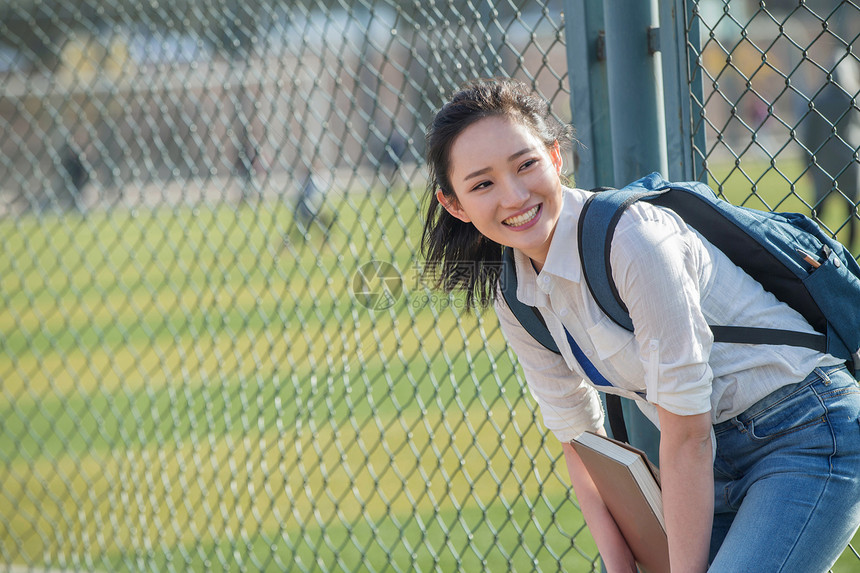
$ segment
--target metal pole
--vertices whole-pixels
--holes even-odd
[[[691,48],[685,58],[689,72],[690,118],[692,135],[691,140],[693,157],[692,162],[693,178],[707,183],[708,174],[704,167],[704,159],[707,151],[704,121],[704,110],[703,79],[701,63],[698,59],[702,51],[700,24],[701,20],[697,15],[697,7],[694,0],[678,0],[679,4],[683,4],[684,10],[683,18],[686,24],[688,43]]]
[[[622,186],[653,171],[667,173],[666,133],[663,103],[662,68],[659,50],[658,7],[657,0],[615,0],[604,4],[604,21],[606,29],[606,49],[613,157],[615,186]]]
[[[574,149],[578,159],[575,174],[575,184],[581,188],[588,189],[599,186],[611,185],[613,180],[612,142],[611,138],[603,16],[603,6],[592,0],[565,0],[564,7],[568,68],[571,95],[570,102],[572,119],[579,145]]]
[[[662,61],[668,168],[666,175],[668,179],[677,181],[694,179],[693,158],[693,147],[691,105],[691,86],[688,71],[687,41],[684,0],[659,0],[660,10],[660,49]]]

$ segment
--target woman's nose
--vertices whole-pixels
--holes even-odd
[[[502,199],[501,200],[503,206],[508,207],[519,207],[529,196],[529,192],[524,186],[514,181],[509,181],[503,185]]]

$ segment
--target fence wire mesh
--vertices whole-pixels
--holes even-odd
[[[492,319],[461,316],[458,302],[427,291],[417,278],[424,122],[458,82],[503,71],[535,83],[566,114],[566,68],[559,3],[252,2],[21,2],[3,6],[0,92],[3,270],[3,334],[0,469],[0,562],[11,568],[90,570],[327,570],[590,569],[595,553],[556,466],[558,448],[545,446],[519,375]]]
[[[170,571],[593,570],[597,553],[569,491],[559,446],[542,431],[540,418],[492,313],[464,314],[461,300],[431,291],[421,282],[417,251],[422,217],[424,124],[456,84],[472,77],[505,74],[531,82],[565,122],[571,120],[562,6],[560,0],[455,2],[215,0],[206,3],[73,0],[61,3],[7,0],[0,5],[0,238],[2,242],[0,396],[0,562],[7,570]],[[833,232],[846,233],[856,216],[820,211],[825,201],[857,206],[857,89],[843,70],[855,65],[856,5],[814,10],[807,5],[702,2],[689,8],[688,22],[702,24],[702,43],[690,42],[691,72],[703,75],[705,90],[693,119],[701,168],[733,200],[768,208],[816,210]],[[841,112],[823,112],[826,81],[849,98]],[[820,119],[817,136],[801,137],[802,123]],[[837,61],[812,54],[834,43]],[[820,173],[829,179],[821,193],[812,189]],[[857,564],[856,554],[843,556],[846,571]]]
[[[787,2],[740,2],[716,1],[699,3],[691,8],[688,22],[699,25],[701,45],[689,44],[692,76],[703,80],[704,94],[693,102],[700,109],[693,119],[698,170],[732,200],[756,208],[812,212],[827,229],[850,247],[855,256],[860,252],[857,206],[860,196],[858,149],[860,145],[860,57],[855,49],[860,30],[860,5],[853,1]]]

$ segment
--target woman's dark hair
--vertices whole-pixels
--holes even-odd
[[[434,287],[450,292],[456,290],[465,290],[467,311],[477,305],[485,307],[493,302],[501,270],[502,246],[486,238],[470,223],[463,222],[449,214],[436,198],[436,190],[440,189],[444,197],[453,202],[457,200],[449,178],[451,163],[451,149],[456,138],[469,126],[482,119],[490,117],[505,117],[524,125],[549,149],[557,142],[566,147],[572,140],[573,128],[560,122],[551,114],[547,102],[535,94],[526,84],[511,79],[487,79],[473,81],[462,86],[436,114],[426,133],[426,157],[429,173],[427,188],[428,205],[426,212],[421,246],[426,265],[424,275],[430,279]]]

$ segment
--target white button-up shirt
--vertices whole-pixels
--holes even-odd
[[[597,393],[570,350],[565,327],[598,371],[614,385],[608,392],[650,403],[682,416],[711,412],[714,424],[731,418],[781,386],[802,381],[815,367],[840,363],[839,359],[810,349],[784,346],[714,343],[708,324],[767,327],[808,332],[815,332],[801,315],[774,297],[672,212],[640,201],[627,209],[620,219],[612,241],[610,257],[613,280],[633,319],[634,334],[620,327],[601,311],[583,279],[578,250],[577,223],[584,203],[590,192],[565,188],[561,215],[542,271],[538,275],[524,253],[514,251],[518,282],[517,299],[539,309],[561,353],[560,357],[541,346],[520,325],[500,295],[496,299],[496,309],[502,329],[523,368],[528,385],[539,406],[546,426],[562,441],[568,441],[584,430],[596,430],[602,423],[602,413]],[[655,410],[646,406],[642,410],[655,420]]]

